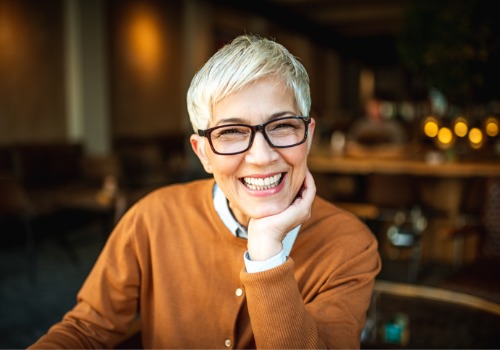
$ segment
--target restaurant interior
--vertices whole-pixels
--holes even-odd
[[[216,50],[240,33],[251,33],[276,39],[301,60],[310,75],[312,112],[317,124],[308,166],[315,178],[318,194],[362,219],[378,239],[383,266],[376,283],[361,342],[363,348],[500,348],[500,97],[497,83],[500,76],[500,25],[495,17],[494,0],[271,0],[249,1],[209,0],[0,0],[0,301],[0,348],[25,348],[37,339],[75,303],[76,295],[112,229],[126,210],[144,195],[161,186],[207,177],[189,145],[191,131],[184,98],[192,76]],[[119,347],[139,347],[136,328]]]

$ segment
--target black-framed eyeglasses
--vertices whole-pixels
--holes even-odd
[[[207,138],[214,153],[221,155],[233,155],[242,153],[251,148],[256,132],[261,131],[265,139],[271,147],[278,148],[287,148],[299,145],[306,141],[308,134],[308,126],[311,121],[311,117],[305,116],[288,116],[274,119],[262,124],[257,125],[235,124],[222,125],[204,130],[198,130],[198,135]]]

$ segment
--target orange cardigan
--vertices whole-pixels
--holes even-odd
[[[381,268],[375,237],[357,218],[317,197],[313,203],[312,216],[301,228],[289,258],[283,265],[267,271],[249,274],[245,271],[243,257],[247,241],[231,235],[213,207],[212,190],[214,183],[212,179],[170,186],[157,190],[134,205],[116,226],[101,254],[79,293],[76,306],[31,348],[111,348],[125,333],[139,311],[141,318],[143,345],[148,348],[357,348],[372,293],[375,277]]]

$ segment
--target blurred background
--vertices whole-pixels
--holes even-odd
[[[308,166],[316,179],[319,194],[363,219],[378,239],[383,262],[361,345],[368,348],[499,348],[500,340],[497,327],[500,316],[500,189],[499,89],[500,25],[495,16],[494,0],[270,0],[248,1],[208,0],[0,0],[0,236],[0,348],[24,348],[36,340],[75,303],[76,294],[91,268],[114,224],[133,203],[150,191],[163,185],[206,177],[189,146],[190,126],[186,109],[186,92],[193,75],[216,50],[239,34],[248,33],[274,38],[299,58],[310,74],[313,105],[311,113],[318,123]]]

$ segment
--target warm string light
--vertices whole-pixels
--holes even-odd
[[[440,148],[446,149],[450,148],[453,144],[455,139],[454,136],[453,132],[449,128],[445,127],[441,127],[438,132],[437,139],[438,144],[442,147]]]
[[[424,124],[424,132],[427,137],[432,138],[436,137],[438,135],[439,127],[439,123],[437,119],[433,116],[429,116],[425,119]]]
[[[467,120],[464,117],[460,116],[455,119],[453,130],[456,136],[459,137],[463,138],[463,137],[467,136],[468,132],[469,132],[469,128]]]
[[[477,127],[471,127],[466,117],[461,115],[457,116],[453,121],[451,128],[442,124],[435,116],[429,115],[424,120],[423,127],[423,131],[426,136],[434,140],[438,147],[444,150],[452,147],[458,138],[462,138],[467,140],[471,148],[476,149],[481,149],[486,142],[487,137],[495,137],[499,135],[499,122],[496,116],[490,116],[484,121],[483,128]]]
[[[477,149],[481,148],[483,144],[484,140],[483,133],[480,128],[472,128],[469,133],[468,136],[469,142],[472,148]]]
[[[498,136],[499,132],[499,122],[495,117],[491,116],[486,119],[485,126],[485,130],[486,134],[490,137],[494,137]]]

